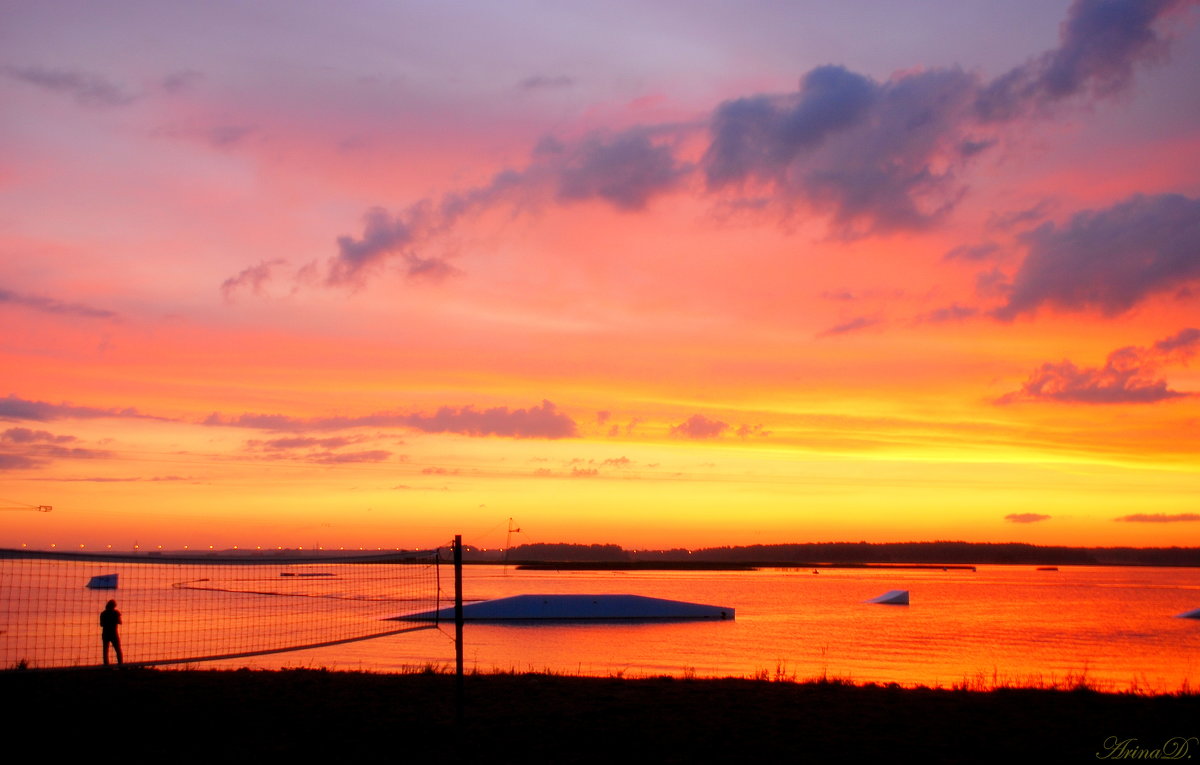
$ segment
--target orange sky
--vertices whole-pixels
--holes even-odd
[[[814,541],[970,540],[1076,545],[1199,545],[1200,411],[1200,97],[1200,18],[1192,2],[960,2],[922,6],[747,3],[733,25],[725,8],[670,2],[582,9],[378,6],[368,3],[306,11],[268,2],[254,15],[235,2],[169,8],[124,1],[113,9],[17,6],[1,34],[0,205],[0,348],[8,374],[0,392],[0,507],[54,506],[52,513],[5,509],[0,547],[437,546],[457,533],[481,547],[503,545],[507,517],[517,518],[523,542],[613,542],[630,548]]]

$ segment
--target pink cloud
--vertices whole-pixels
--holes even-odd
[[[1110,353],[1103,367],[1080,367],[1069,361],[1042,364],[1017,391],[1006,394],[996,401],[1001,404],[1029,401],[1053,401],[1069,403],[1104,404],[1153,403],[1194,395],[1170,389],[1164,379],[1154,377],[1160,365],[1174,361],[1184,361],[1200,349],[1200,330],[1188,328],[1149,347],[1125,347]]]
[[[715,438],[719,436],[730,427],[728,423],[707,417],[701,414],[694,414],[683,422],[672,427],[670,432],[674,436],[692,439],[704,439]]]

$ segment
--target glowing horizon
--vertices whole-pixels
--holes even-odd
[[[522,542],[615,543],[631,549],[799,542],[960,540],[1084,546],[1198,546],[1200,286],[1200,17],[1193,2],[954,2],[916,12],[893,3],[705,6],[671,2],[590,8],[351,5],[300,11],[286,3],[161,6],[125,1],[100,7],[17,6],[6,13],[0,189],[0,351],[10,373],[0,395],[0,506],[53,505],[53,513],[5,512],[0,546],[49,547],[431,547],[460,532],[471,545],[500,547],[507,517],[518,518]]]

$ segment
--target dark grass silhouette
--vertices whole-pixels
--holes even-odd
[[[1171,738],[1200,735],[1200,696],[1189,694],[1148,696],[1090,691],[1004,688],[987,691],[865,686],[832,680],[799,683],[741,679],[589,678],[534,674],[468,675],[464,724],[455,726],[453,676],[436,672],[396,675],[300,670],[272,671],[127,671],[11,671],[0,674],[0,690],[12,703],[7,719],[11,731],[47,729],[69,732],[53,741],[56,752],[76,746],[81,756],[119,729],[123,750],[182,759],[245,760],[282,755],[349,757],[368,753],[407,758],[427,755],[492,762],[561,762],[637,760],[684,762],[783,756],[792,761],[892,759],[907,752],[926,761],[955,762],[1094,759],[1112,737],[1152,750]]]

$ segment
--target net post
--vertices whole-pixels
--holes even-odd
[[[464,712],[464,657],[463,634],[464,621],[463,612],[462,583],[462,544],[461,535],[455,535],[453,549],[455,589],[455,648],[456,668],[455,691],[456,718],[459,723],[463,722]]]

